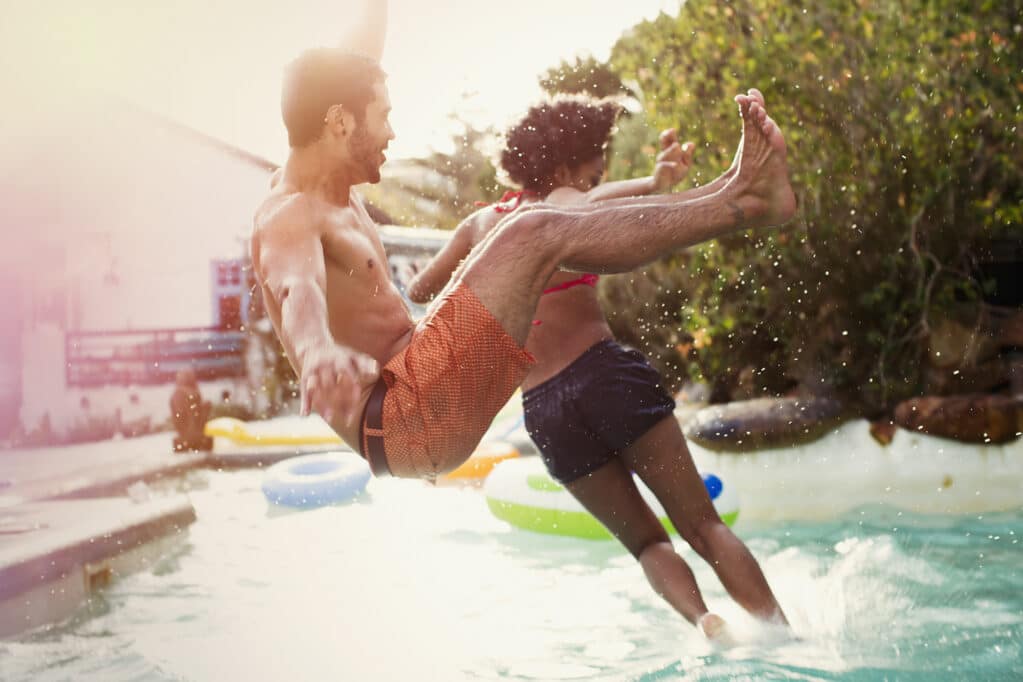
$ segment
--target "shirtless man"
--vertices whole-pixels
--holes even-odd
[[[603,273],[631,271],[667,253],[738,230],[786,223],[795,211],[782,134],[763,106],[747,94],[736,97],[743,123],[737,170],[715,193],[691,198],[684,193],[604,202],[575,207],[530,206],[513,214],[480,242],[418,324],[412,318],[391,278],[382,241],[351,187],[364,182],[378,182],[387,144],[394,136],[388,121],[389,102],[380,61],[387,2],[372,2],[366,29],[343,49],[315,49],[298,56],[285,75],[281,107],[291,149],[280,180],[255,213],[252,258],[270,318],[300,378],[303,412],[318,411],[343,440],[366,457],[376,475],[431,478],[456,468],[472,453],[493,418],[527,374],[534,361],[523,348],[545,282],[558,269]]]

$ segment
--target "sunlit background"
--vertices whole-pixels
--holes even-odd
[[[351,14],[360,12],[362,0],[298,0],[286,3],[242,0],[165,2],[118,0],[6,3],[0,34],[0,70],[14,85],[13,93],[32,92],[44,108],[72,115],[77,88],[93,88],[129,101],[276,162],[286,158],[286,138],[279,117],[280,74],[284,65],[306,47],[336,44]],[[450,113],[460,113],[480,125],[502,125],[539,95],[537,75],[562,59],[586,52],[603,60],[623,28],[679,6],[678,0],[636,0],[625,3],[597,3],[587,0],[497,2],[493,0],[447,0],[440,2],[393,0],[383,66],[389,74],[396,139],[392,144],[392,158],[418,156],[450,145]],[[26,109],[20,95],[13,100],[34,120],[36,108]]]
[[[620,0],[392,0],[385,55],[396,133],[379,186],[358,188],[378,212],[384,238],[437,245],[444,237],[417,227],[452,227],[480,201],[493,202],[505,190],[492,163],[493,136],[543,94],[540,78],[591,55],[573,75],[631,97],[610,149],[607,179],[637,178],[651,171],[657,131],[674,125],[699,145],[687,184],[715,176],[733,157],[739,130],[732,94],[760,85],[787,139],[789,170],[801,209],[789,226],[710,241],[633,273],[602,278],[598,295],[617,339],[644,351],[674,392],[697,468],[718,473],[742,500],[737,532],[756,554],[801,639],[795,642],[746,621],[703,562],[684,547],[710,603],[736,625],[745,645],[722,652],[710,646],[649,589],[637,564],[619,544],[531,534],[493,518],[479,490],[375,479],[356,502],[318,510],[286,512],[260,491],[269,455],[290,456],[294,427],[307,445],[336,447],[336,435],[316,417],[297,418],[294,375],[259,304],[247,250],[254,210],[288,151],[278,109],[281,68],[305,47],[335,44],[363,0],[74,0],[7,2],[0,9],[0,680],[302,678],[372,679],[384,658],[398,679],[535,679],[1023,679],[1023,513],[1023,81],[1023,0],[969,4],[956,0],[749,0]],[[169,509],[198,518],[154,527],[145,570],[107,583],[120,570],[64,550],[105,548],[117,555],[139,520]],[[186,429],[172,419],[176,372],[195,368],[209,412]],[[491,430],[531,452],[517,397]],[[53,539],[55,552],[77,562],[71,574],[44,552],[13,580],[7,568]],[[394,273],[409,272],[410,257],[387,245]],[[560,93],[581,82],[555,78]],[[4,635],[51,622],[14,640]],[[139,482],[165,475],[152,490]]]
[[[17,304],[0,315],[4,394],[20,395],[20,409],[5,407],[7,428],[17,416],[29,431],[45,417],[64,428],[83,416],[82,381],[68,375],[66,345],[79,343],[78,332],[197,328],[224,325],[219,312],[224,294],[246,303],[248,281],[214,281],[244,257],[252,214],[266,188],[270,169],[287,158],[286,134],[279,113],[280,80],[284,65],[309,46],[337,44],[351,16],[362,16],[362,0],[300,0],[294,3],[102,0],[98,2],[7,3],[0,29],[0,86],[5,95],[4,125],[0,134],[1,231],[11,248],[0,249],[5,281]],[[515,4],[461,0],[438,3],[398,0],[391,3],[384,62],[393,102],[392,122],[398,134],[388,154],[400,174],[400,159],[449,150],[458,131],[453,115],[478,128],[502,128],[541,95],[538,76],[564,59],[589,54],[604,58],[623,29],[678,3],[658,0],[596,6],[583,0],[555,3],[528,0]],[[165,401],[165,387],[112,389],[108,398],[120,404],[132,394],[155,409]]]

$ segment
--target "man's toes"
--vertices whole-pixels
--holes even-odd
[[[748,90],[748,96],[759,102],[760,106],[765,106],[765,100],[763,94],[757,88],[752,88]]]
[[[754,120],[757,124],[762,126],[767,116],[766,111],[759,103],[753,101],[750,105],[750,112]]]
[[[755,124],[759,124],[758,115],[759,105],[751,100],[747,108],[749,118],[751,122]]]

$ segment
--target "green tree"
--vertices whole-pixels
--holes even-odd
[[[385,170],[385,177],[379,185],[363,188],[366,197],[400,220],[403,224],[452,229],[458,222],[475,209],[477,202],[490,203],[498,199],[503,191],[498,183],[496,167],[487,151],[488,147],[493,146],[496,135],[492,129],[480,129],[454,115],[453,118],[460,131],[452,137],[453,150],[449,152],[435,152],[425,157],[393,162]]]
[[[919,391],[928,335],[934,319],[954,302],[976,301],[985,285],[974,277],[976,261],[993,238],[1023,238],[1023,154],[1019,153],[1023,116],[1023,13],[1021,0],[966,2],[962,0],[829,0],[811,5],[790,0],[687,1],[676,17],[664,15],[635,27],[616,43],[609,63],[623,79],[637,84],[650,130],[677,126],[681,137],[699,142],[692,178],[703,183],[728,166],[738,139],[739,126],[732,94],[759,86],[786,135],[792,177],[800,205],[799,217],[782,231],[754,231],[708,243],[647,270],[659,294],[617,312],[619,334],[660,345],[663,369],[686,366],[716,385],[719,397],[728,395],[743,372],[750,373],[760,393],[781,393],[796,385],[838,393],[867,410],[878,409]],[[630,300],[638,275],[611,280],[603,291],[610,302]],[[635,155],[628,165],[611,166],[619,178],[650,172],[649,155]]]
[[[541,88],[550,96],[561,94],[584,94],[595,98],[616,97],[634,97],[633,91],[623,83],[620,77],[608,63],[597,60],[593,56],[575,57],[574,63],[563,60],[557,67],[550,68],[539,80]]]

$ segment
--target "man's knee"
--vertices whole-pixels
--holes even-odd
[[[549,253],[558,245],[558,240],[554,239],[550,229],[550,210],[527,208],[520,210],[500,224],[494,237],[493,248],[503,253],[530,254],[538,257]]]

